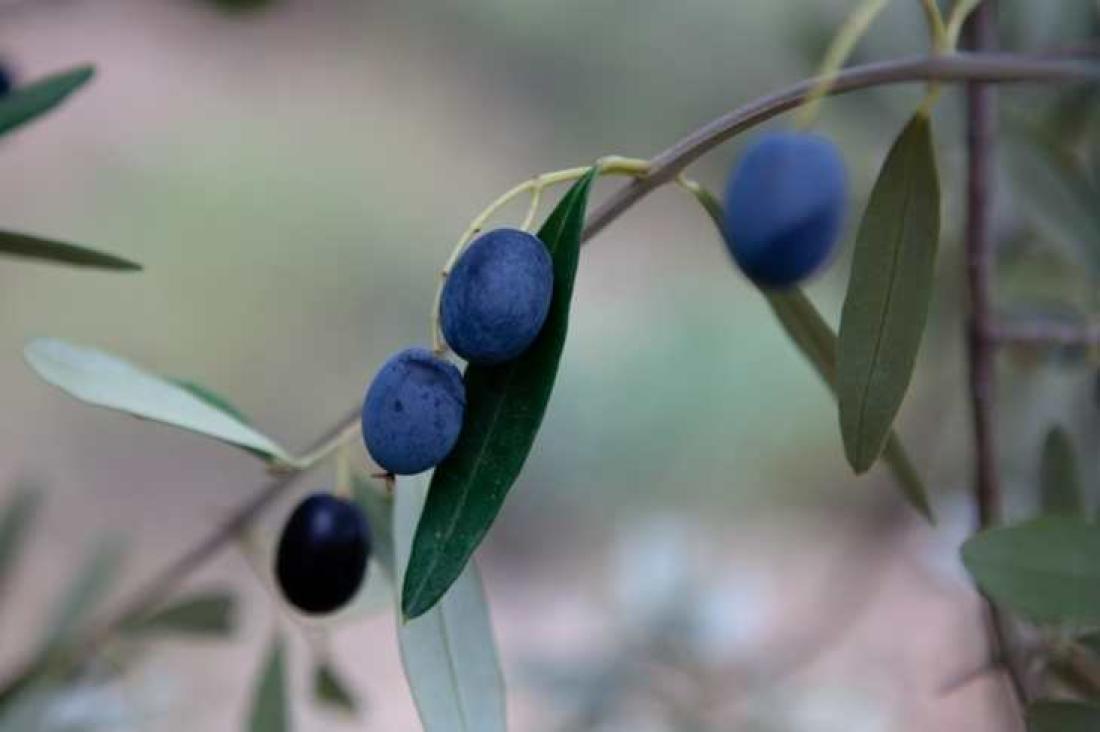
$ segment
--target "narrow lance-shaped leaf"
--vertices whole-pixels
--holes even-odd
[[[769,305],[791,339],[817,371],[830,390],[835,394],[837,337],[806,296],[799,289],[789,291],[766,293]],[[906,500],[930,522],[934,522],[933,514],[923,482],[912,463],[899,437],[891,430],[881,457],[890,469]]]
[[[1100,729],[1100,706],[1079,702],[1042,700],[1029,705],[1027,712],[1027,732],[1095,732]]]
[[[802,291],[796,288],[784,291],[761,290],[777,319],[796,346],[818,373],[832,394],[836,397],[836,366],[837,336]],[[930,522],[935,523],[924,484],[912,463],[899,437],[891,430],[881,459],[888,465],[906,500]],[[690,186],[689,190],[703,207],[720,233],[724,236],[725,217],[721,205],[709,190],[700,186]]]
[[[550,310],[542,330],[532,346],[516,360],[494,366],[468,366],[465,375],[467,406],[462,432],[452,453],[437,467],[416,537],[402,591],[402,609],[405,617],[414,618],[431,608],[456,579],[496,517],[505,498],[527,458],[544,415],[555,380],[567,330],[574,280],[579,258],[580,239],[589,191],[598,170],[592,168],[562,199],[537,234],[550,251],[554,268],[554,288]]]
[[[93,612],[103,600],[118,575],[123,559],[122,544],[113,539],[104,539],[98,543],[82,564],[54,608],[41,644],[42,653],[49,652],[67,642],[87,616]]]
[[[95,70],[92,66],[86,65],[50,76],[12,91],[0,98],[0,136],[15,128],[50,110],[92,78]]]
[[[399,618],[398,637],[404,670],[425,732],[503,732],[506,728],[505,692],[484,591],[475,562],[470,561],[437,604],[419,617],[403,622]],[[395,553],[399,569],[407,566],[414,533],[427,495],[428,476],[398,477],[394,518]]]
[[[313,695],[315,700],[323,706],[345,714],[355,715],[359,704],[347,684],[340,676],[330,662],[322,661],[315,664],[313,678]]]
[[[1044,517],[1019,525],[988,530],[969,539],[961,550],[965,566],[982,590],[998,603],[1035,621],[1048,622],[1100,623],[1100,526],[1081,519],[1066,517]]]
[[[1076,516],[1084,515],[1085,511],[1083,490],[1079,478],[1075,455],[1071,439],[1064,429],[1056,427],[1050,430],[1045,439],[1041,458],[1040,485],[1043,513]]]
[[[81,401],[182,428],[254,451],[266,457],[293,464],[294,459],[281,447],[224,408],[212,405],[207,397],[196,396],[191,388],[154,375],[105,352],[49,338],[41,338],[28,343],[24,353],[28,364],[45,380]]]
[[[11,231],[0,231],[0,255],[40,260],[76,266],[112,270],[129,271],[142,270],[141,265],[126,259],[81,246]]]
[[[123,626],[123,632],[132,635],[148,635],[171,634],[194,636],[227,636],[233,632],[236,607],[235,598],[227,592],[209,592],[180,600],[144,618],[127,623]]]
[[[0,600],[4,596],[8,580],[31,529],[42,502],[42,493],[34,488],[24,485],[18,485],[5,505],[0,518]]]
[[[890,150],[872,192],[857,236],[850,280],[843,308],[838,340],[837,387],[841,432],[848,461],[858,474],[867,471],[881,453],[910,382],[925,325],[933,285],[934,265],[940,227],[940,194],[929,119],[919,112],[907,125]]]
[[[248,732],[289,732],[290,728],[285,661],[285,647],[281,637],[276,636],[271,641],[261,674],[256,685],[249,715]]]

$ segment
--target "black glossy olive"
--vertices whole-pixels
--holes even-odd
[[[302,611],[311,614],[329,613],[343,606],[356,594],[364,579],[371,547],[369,528],[361,511],[355,504],[327,494],[317,493],[305,498],[291,515],[284,529],[277,549],[275,572],[279,584],[288,602]]]

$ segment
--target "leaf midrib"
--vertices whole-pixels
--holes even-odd
[[[866,420],[868,397],[884,339],[885,324],[889,316],[897,277],[901,248],[900,244],[894,248],[885,304],[882,309],[875,335],[875,341],[869,368],[867,370],[860,399],[856,425],[857,447],[858,457],[864,458],[864,424]],[[905,195],[899,227],[899,239],[904,241],[906,228],[904,223],[907,219],[912,201],[913,179],[911,175],[906,178]],[[909,149],[905,159],[905,170],[908,171],[912,161],[914,150]]]

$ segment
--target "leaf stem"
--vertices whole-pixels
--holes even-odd
[[[803,129],[811,127],[819,112],[822,101],[835,81],[837,74],[851,54],[859,40],[864,36],[873,21],[887,5],[889,0],[864,0],[861,4],[854,9],[838,30],[824,56],[818,72],[818,81],[803,103],[795,123],[796,127]]]
[[[529,230],[535,218],[542,191],[551,186],[580,179],[590,170],[591,166],[581,166],[539,174],[516,185],[502,194],[485,209],[476,216],[460,237],[441,271],[430,315],[430,328],[432,348],[437,355],[443,355],[447,349],[440,327],[439,312],[443,289],[447,278],[468,244],[481,232],[491,218],[501,209],[518,197],[528,193],[531,197],[531,202],[520,229]],[[599,175],[622,175],[641,177],[647,174],[649,167],[649,160],[612,156],[605,156],[596,162]]]

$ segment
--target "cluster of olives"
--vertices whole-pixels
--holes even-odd
[[[834,251],[841,229],[847,194],[847,180],[841,155],[827,138],[809,133],[772,133],[752,143],[733,171],[726,189],[724,235],[736,264],[758,286],[771,289],[795,286],[822,267]],[[438,316],[443,337],[455,354],[472,364],[488,366],[513,360],[531,346],[545,323],[553,294],[553,265],[544,243],[531,233],[503,227],[480,236],[462,253],[443,285]],[[466,398],[462,374],[448,359],[425,348],[409,347],[388,358],[368,388],[362,408],[362,434],[368,452],[379,466],[391,474],[414,475],[437,466],[453,450],[463,426]],[[285,528],[277,551],[276,576],[288,601],[306,613],[329,613],[349,601],[364,580],[370,549],[370,532],[362,512],[352,503],[330,495],[312,494],[297,507]]]
[[[476,238],[462,254],[447,277],[440,299],[440,324],[444,338],[454,352],[469,363],[487,366],[507,362],[521,355],[537,337],[548,315],[553,289],[553,266],[545,244],[535,236],[517,229],[501,228]],[[423,348],[411,347],[394,354],[383,364],[367,391],[362,412],[362,432],[366,448],[376,463],[391,474],[418,474],[439,464],[454,448],[462,427],[466,403],[462,374],[450,361]]]
[[[456,354],[469,362],[487,366],[513,360],[528,348],[540,332],[549,310],[553,286],[553,265],[543,241],[521,230],[502,228],[487,233],[470,243],[448,276],[440,300],[440,325],[445,339]],[[391,474],[416,474],[436,466],[453,449],[462,426],[466,401],[462,375],[452,363],[426,349],[414,347],[397,352],[384,363],[367,390],[362,413],[362,431],[366,447],[377,464]],[[286,600],[306,614],[330,613],[349,602],[364,581],[371,546],[369,527],[356,504],[330,495],[314,493],[295,509],[284,529],[276,554],[275,574]]]

